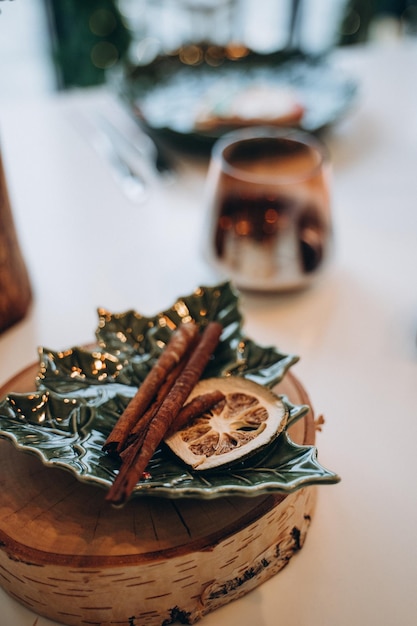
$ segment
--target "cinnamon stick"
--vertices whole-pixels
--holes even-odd
[[[155,364],[146,377],[120,417],[103,445],[103,450],[112,453],[118,453],[122,450],[131,431],[138,419],[149,407],[162,383],[177,364],[198,335],[198,326],[194,323],[187,323],[182,325],[175,331]]]
[[[137,421],[130,432],[123,448],[119,453],[120,458],[123,459],[125,450],[138,438],[143,437],[148,427],[150,422],[154,417],[166,396],[174,384],[185,365],[187,361],[186,356],[188,352],[169,374],[159,389],[154,400],[142,416]]]
[[[208,362],[218,343],[223,328],[218,322],[211,322],[206,326],[199,343],[191,355],[186,365],[159,408],[155,416],[151,421],[144,435],[143,441],[132,444],[126,452],[118,474],[106,497],[108,501],[115,505],[120,505],[124,504],[142,475],[154,453],[180,411],[189,394],[200,378]]]
[[[170,436],[197,417],[210,410],[222,400],[225,398],[224,394],[219,390],[214,390],[194,397],[191,401],[184,405],[173,422],[166,436]]]

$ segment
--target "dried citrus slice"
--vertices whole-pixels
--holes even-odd
[[[176,455],[195,470],[206,470],[232,464],[238,460],[240,461],[261,449],[275,439],[285,427],[288,417],[287,407],[280,398],[269,389],[242,377],[231,376],[226,378],[213,378],[200,381],[189,396],[188,401],[195,397],[216,389],[224,393],[224,398],[209,411],[204,413],[166,439],[165,442]]]

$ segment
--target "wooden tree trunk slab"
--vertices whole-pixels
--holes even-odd
[[[83,484],[65,470],[47,468],[35,456],[18,451],[7,440],[0,440],[0,585],[16,600],[36,613],[68,625],[162,626],[174,622],[193,623],[209,612],[244,595],[278,572],[303,545],[315,505],[316,487],[307,487],[287,496],[275,495],[223,498],[212,500],[172,500],[152,497],[133,499],[122,509],[113,509],[105,502],[103,489]],[[291,436],[297,443],[313,445],[315,437],[314,417],[311,411],[291,428]],[[293,403],[310,404],[304,388],[292,374],[287,374],[277,391],[287,394]],[[37,368],[35,364],[7,383],[0,392],[33,390]]]
[[[2,160],[0,154],[0,332],[5,330],[25,316],[32,300],[32,292],[29,277],[25,263],[19,244],[13,217]]]

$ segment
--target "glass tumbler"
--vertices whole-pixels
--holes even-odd
[[[283,291],[306,287],[321,273],[329,258],[332,242],[332,226],[329,189],[330,165],[325,146],[313,136],[293,129],[252,128],[240,130],[225,135],[214,144],[207,177],[206,192],[208,222],[204,237],[206,257],[222,276],[231,280],[239,289],[262,291]]]

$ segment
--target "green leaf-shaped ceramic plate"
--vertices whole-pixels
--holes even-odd
[[[261,347],[243,335],[237,295],[228,282],[212,287],[200,287],[191,295],[178,299],[171,308],[152,317],[146,317],[134,311],[116,314],[99,309],[99,323],[96,333],[97,347],[90,349],[75,347],[62,352],[41,349],[35,390],[30,393],[11,393],[0,401],[0,437],[11,439],[18,448],[38,455],[44,464],[69,470],[81,481],[109,488],[118,472],[118,462],[102,452],[102,446],[109,432],[162,350],[175,328],[183,321],[193,319],[202,327],[212,320],[220,320],[224,330],[213,360],[206,369],[205,376],[242,375],[270,387],[278,383],[298,357],[286,355],[271,347]],[[163,446],[156,451],[148,467],[147,477],[136,485],[133,496],[150,495],[174,498],[181,497],[213,498],[228,495],[260,495],[271,491],[288,493],[307,485],[338,482],[339,477],[319,464],[315,447],[295,445],[285,431],[261,454],[225,470],[208,473],[193,472]],[[283,397],[289,412],[289,425],[309,411],[307,406],[295,406]]]

